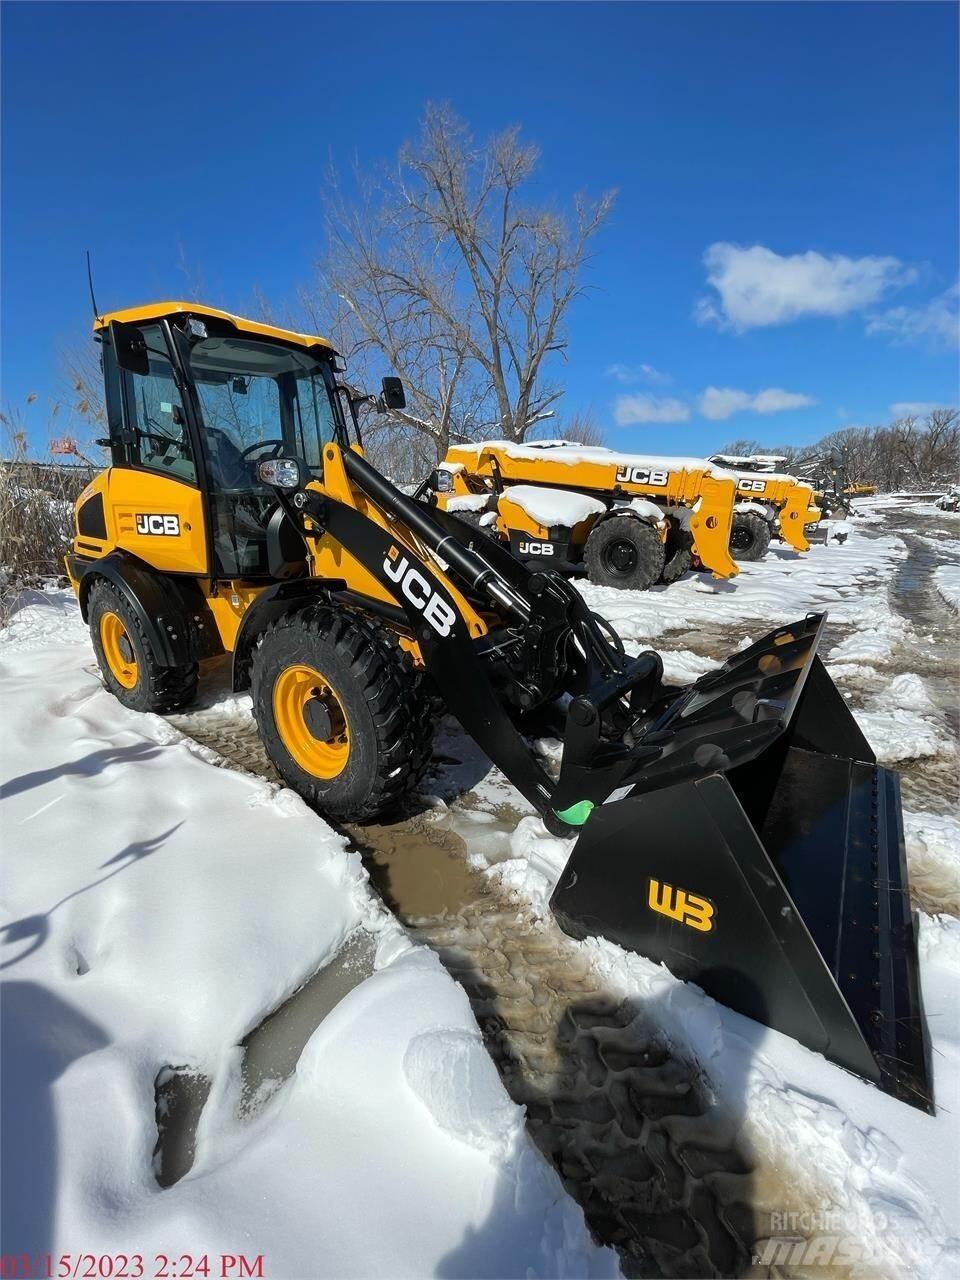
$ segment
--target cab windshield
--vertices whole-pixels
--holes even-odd
[[[322,473],[322,447],[335,436],[336,426],[330,391],[331,377],[328,362],[318,360],[311,354],[274,343],[241,336],[211,336],[196,343],[190,353],[191,371],[200,402],[208,478],[215,491],[236,493],[262,490],[256,474],[256,463],[273,456],[298,456],[317,477]]]
[[[231,578],[260,578],[269,575],[268,523],[277,509],[276,492],[259,480],[258,463],[281,456],[299,458],[317,479],[322,478],[322,449],[337,433],[339,408],[332,399],[333,375],[329,361],[319,360],[304,350],[246,336],[212,334],[191,346],[190,370],[201,408],[201,428],[216,576]]]

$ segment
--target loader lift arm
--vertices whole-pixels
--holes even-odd
[[[427,668],[451,712],[528,800],[555,834],[571,834],[638,764],[637,753],[622,741],[623,730],[662,695],[662,661],[653,651],[628,659],[587,607],[579,593],[561,575],[530,572],[497,545],[450,517],[444,518],[401,493],[356,452],[327,445],[326,462],[341,461],[352,483],[399,525],[397,538],[348,504],[309,487],[298,490],[289,507],[334,538],[392,591],[418,641]],[[505,621],[492,637],[472,638],[434,566],[436,562]],[[517,727],[516,717],[538,710],[548,717],[548,728],[566,744],[559,780],[553,781]],[[575,693],[563,720],[548,706],[562,684]],[[407,545],[411,532],[430,552],[415,560]],[[495,688],[490,669],[500,666],[502,677]],[[602,742],[604,726],[618,733]],[[516,714],[508,714],[503,695]]]

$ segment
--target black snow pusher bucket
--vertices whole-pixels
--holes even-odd
[[[816,653],[825,615],[810,615],[805,621],[778,629],[680,693],[635,740],[646,758],[634,781],[592,812],[550,902],[563,929],[577,937],[599,935],[659,962],[732,1009],[793,1038],[906,1102],[933,1112],[914,926],[909,907],[898,778],[881,767]]]

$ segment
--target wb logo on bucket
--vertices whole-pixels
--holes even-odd
[[[454,610],[433,591],[426,577],[410,564],[406,556],[401,554],[396,546],[391,546],[383,563],[383,570],[391,580],[399,585],[404,595],[423,615],[428,624],[441,636],[449,635],[456,616]]]
[[[648,904],[652,910],[698,931],[709,932],[714,928],[715,907],[708,899],[671,886],[651,878],[649,882],[648,897]]]
[[[172,514],[167,515],[159,514],[143,514],[139,513],[135,515],[136,531],[142,535],[171,536],[179,536],[180,532],[179,516]]]

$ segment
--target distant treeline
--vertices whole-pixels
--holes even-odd
[[[950,408],[938,408],[923,416],[907,415],[887,425],[844,428],[823,436],[816,444],[807,446],[775,445],[755,440],[737,439],[725,445],[721,452],[734,455],[771,454],[786,457],[786,470],[812,472],[820,461],[828,459],[833,450],[838,451],[851,484],[870,484],[882,492],[916,489],[944,489],[960,480],[960,411]]]

